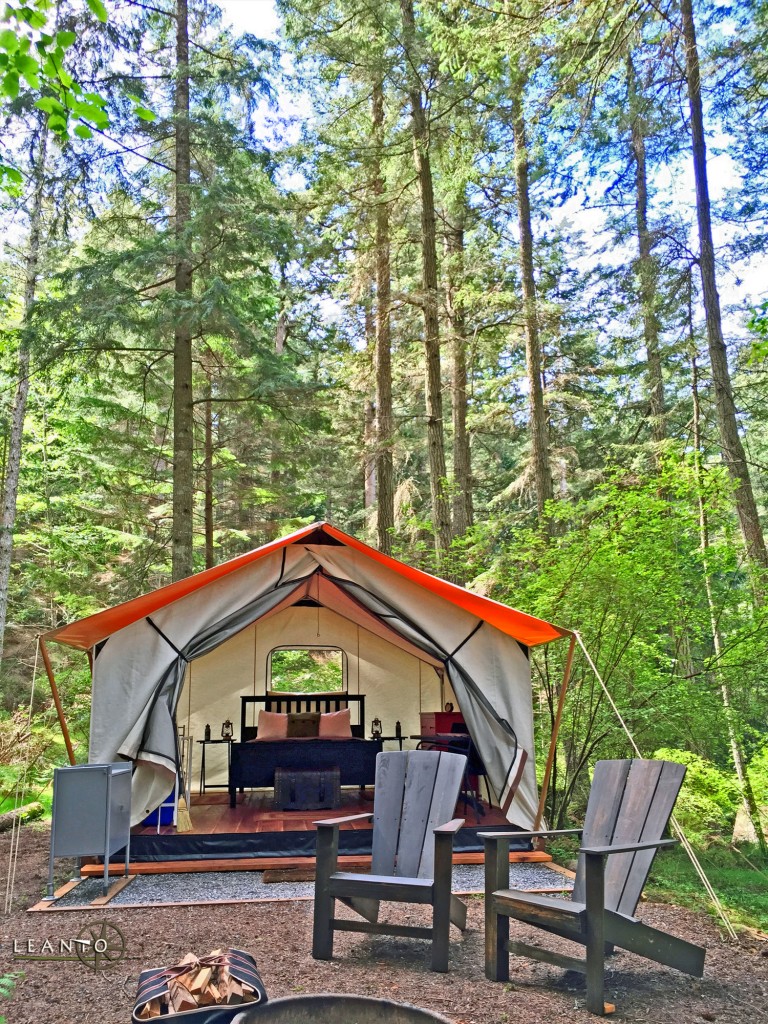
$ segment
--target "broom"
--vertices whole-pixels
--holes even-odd
[[[192,823],[185,796],[187,792],[186,782],[180,766],[178,775],[179,787],[179,793],[177,803],[176,826],[178,832],[187,832],[193,829]]]
[[[177,819],[176,824],[177,832],[186,832],[192,830],[193,826],[184,795],[180,794],[177,806]]]

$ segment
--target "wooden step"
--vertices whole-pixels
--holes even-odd
[[[129,874],[154,874],[200,872],[287,870],[306,868],[314,868],[315,857],[263,857],[261,858],[186,860],[139,862],[129,864]],[[509,857],[510,863],[549,863],[552,859],[550,855],[541,851],[512,852]],[[350,870],[370,867],[370,857],[339,856],[338,862],[340,867]],[[483,854],[479,852],[454,855],[453,864],[470,865],[483,864]],[[103,876],[103,864],[82,864],[81,875],[85,877]],[[124,871],[124,863],[115,863],[109,867],[109,875],[121,875]]]

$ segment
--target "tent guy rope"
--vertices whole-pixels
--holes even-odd
[[[672,814],[670,821],[673,831],[680,841],[687,854],[728,934],[733,940],[738,941],[738,937],[724,908],[710,882],[678,820]],[[623,729],[634,752],[639,758],[643,757],[627,725],[591,657],[578,631],[573,631],[578,643],[586,659]]]
[[[31,732],[33,706],[40,651],[40,640],[39,637],[36,646],[31,689],[26,727],[28,736],[27,741],[27,749],[23,769],[17,778],[14,799],[14,810],[18,810],[25,791],[29,764],[29,740]],[[12,821],[8,868],[4,904],[4,915],[10,915],[12,908],[22,820],[21,817],[17,817]]]

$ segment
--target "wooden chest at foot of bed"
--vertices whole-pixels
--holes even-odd
[[[276,768],[274,776],[274,808],[281,810],[311,810],[337,808],[340,804],[340,772],[338,768],[319,770],[297,770]]]

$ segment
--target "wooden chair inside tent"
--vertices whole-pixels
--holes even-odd
[[[486,977],[498,981],[509,981],[509,953],[525,956],[586,974],[588,1011],[604,1014],[604,956],[617,946],[699,978],[703,974],[704,949],[641,923],[633,916],[657,849],[674,844],[676,840],[662,839],[683,780],[685,767],[672,762],[639,760],[598,761],[595,769],[583,830],[562,830],[555,832],[482,833],[485,843],[486,885]],[[572,900],[560,899],[509,889],[508,843],[510,838],[549,836],[580,833],[582,840]],[[585,960],[508,939],[510,917],[586,946]]]
[[[334,930],[350,931],[432,939],[431,968],[436,971],[448,971],[450,923],[463,931],[466,926],[466,905],[451,893],[453,837],[464,821],[453,817],[465,770],[466,758],[458,754],[436,751],[381,752],[377,758],[373,813],[318,822],[313,943],[312,956],[317,959],[332,958]],[[342,823],[373,817],[371,874],[360,874],[336,871],[339,827]],[[380,900],[424,904],[432,906],[432,927],[388,925],[378,921]],[[362,921],[335,918],[335,903],[338,898],[366,920]]]

